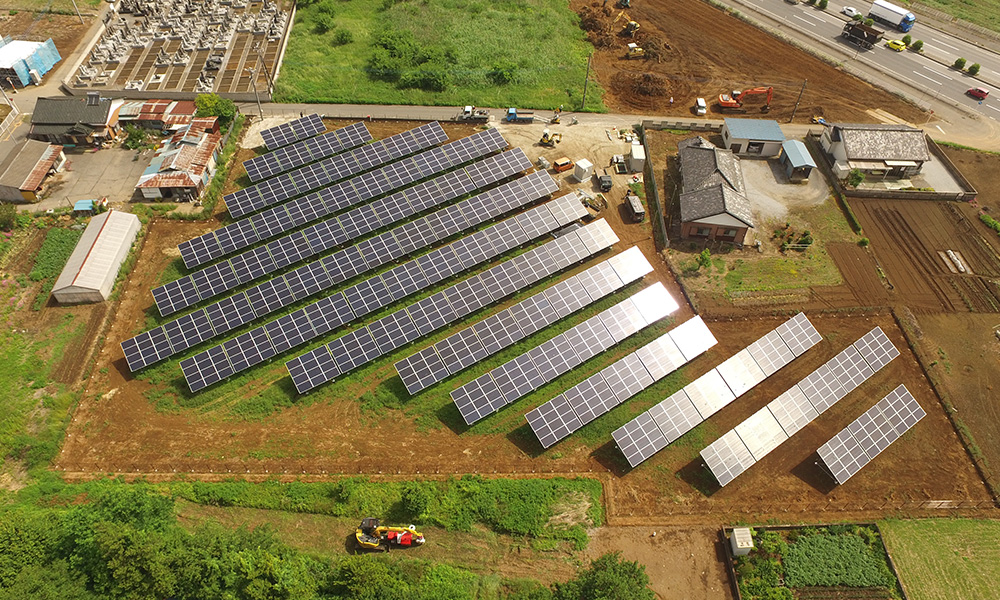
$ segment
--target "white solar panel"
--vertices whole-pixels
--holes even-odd
[[[786,434],[790,437],[806,426],[810,422],[817,417],[818,413],[797,385],[793,385],[790,389],[780,395],[767,405]]]
[[[650,324],[673,313],[680,307],[661,282],[657,283],[635,294],[631,298],[636,307],[646,322]]]
[[[716,369],[737,398],[764,380],[766,376],[763,371],[757,364],[746,349],[744,349],[720,364]]]
[[[738,435],[735,430],[731,430],[700,452],[701,456],[721,486],[725,486],[755,463],[753,457]]]
[[[672,443],[702,422],[702,418],[683,389],[676,392],[650,409],[648,413],[660,429],[668,443]]]
[[[703,419],[707,419],[713,414],[733,401],[736,397],[725,382],[717,370],[713,369],[686,386],[685,391]]]
[[[764,456],[783,442],[789,438],[768,408],[764,407],[734,428],[739,437],[756,461],[761,460]]]
[[[689,362],[718,343],[700,316],[696,316],[668,332],[670,337]]]
[[[638,279],[648,273],[652,272],[652,267],[642,254],[642,253],[636,245],[610,258],[609,263],[623,281],[633,281]]]
[[[772,330],[747,347],[747,351],[762,370],[766,376],[770,376],[793,360],[796,356],[783,341],[777,331]]]
[[[659,380],[688,362],[667,333],[634,352],[636,356],[640,359],[654,380]]]

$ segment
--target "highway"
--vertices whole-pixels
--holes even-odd
[[[832,50],[847,57],[844,62],[857,61],[884,72],[889,72],[923,94],[927,102],[948,99],[995,121],[1000,120],[1000,55],[931,27],[921,25],[919,13],[915,25],[909,33],[914,41],[920,39],[924,41],[923,55],[907,50],[898,53],[882,45],[870,50],[862,50],[840,37],[844,26],[849,19],[840,12],[845,5],[854,7],[866,15],[871,3],[831,1],[826,11],[804,4],[794,5],[782,0],[740,0],[735,6],[766,15],[823,43],[825,52]],[[950,67],[958,56],[966,58],[969,64],[977,62],[982,66],[979,77],[975,79]],[[985,87],[991,91],[990,97],[982,102],[968,96],[964,93],[971,87]],[[876,22],[875,27],[885,31],[884,41],[901,38],[905,34]]]

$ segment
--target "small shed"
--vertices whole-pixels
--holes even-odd
[[[67,161],[61,145],[50,145],[44,142],[27,139],[17,143],[0,164],[0,199],[14,202],[37,201],[45,179],[49,175],[60,170]]]
[[[799,140],[787,140],[782,145],[782,151],[779,162],[783,167],[790,181],[795,182],[807,181],[812,171],[817,167],[811,155],[803,142]]]
[[[43,42],[15,40],[9,36],[0,37],[0,78],[15,87],[24,87],[30,84],[39,84],[42,78],[61,58],[51,38]]]
[[[776,156],[780,153],[782,144],[786,139],[777,121],[771,120],[725,118],[722,133],[724,147],[739,155],[755,155],[765,157],[771,157]]]
[[[65,304],[91,303],[104,301],[110,297],[114,283],[121,265],[127,256],[140,228],[139,218],[133,214],[111,210],[95,217],[91,220],[53,287],[52,293],[57,302]]]
[[[81,200],[74,203],[74,214],[77,216],[92,216],[95,209],[95,200]]]
[[[579,159],[575,164],[574,178],[579,182],[583,182],[591,178],[593,174],[593,165],[588,159]]]
[[[730,539],[732,552],[736,556],[745,556],[754,548],[751,529],[743,527],[733,528]]]
[[[640,144],[633,143],[631,146],[628,161],[630,171],[634,173],[643,172],[646,160],[645,148]]]

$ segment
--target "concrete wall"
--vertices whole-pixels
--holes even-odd
[[[738,228],[694,221],[682,224],[681,231],[682,237],[686,239],[706,239],[716,241],[732,242],[737,245],[742,245],[746,237],[748,229],[746,227]],[[724,236],[722,232],[733,229],[737,230],[735,236]],[[709,229],[708,235],[698,233],[698,229]]]
[[[720,132],[723,126],[722,122],[694,121],[666,120],[661,121],[645,120],[640,124],[644,129],[658,130],[671,129],[701,131],[707,131]]]

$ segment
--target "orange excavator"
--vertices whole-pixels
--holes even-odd
[[[743,107],[747,97],[753,95],[766,95],[765,104],[761,107],[760,111],[765,113],[769,111],[770,106],[773,96],[773,87],[757,87],[742,91],[734,90],[731,95],[723,94],[719,96],[718,103],[721,110],[725,112],[731,112],[746,113],[747,109]]]

